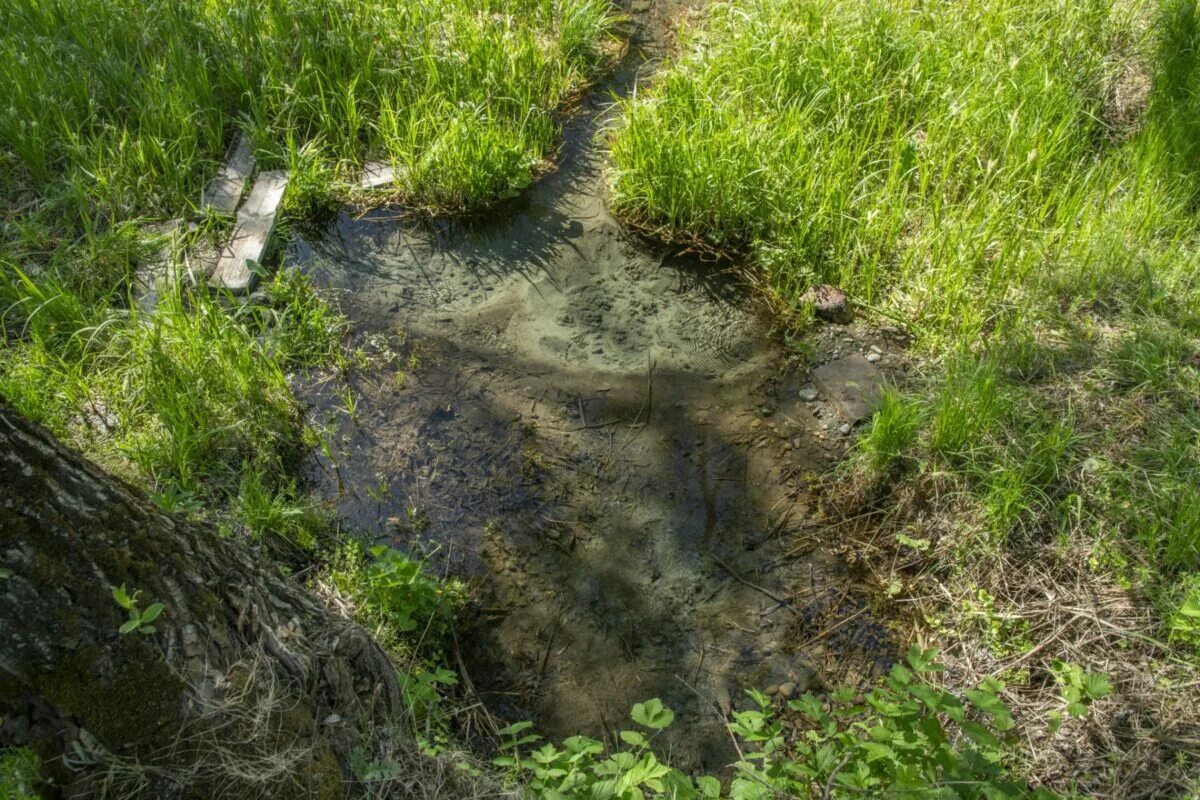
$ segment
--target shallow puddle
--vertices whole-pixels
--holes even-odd
[[[632,703],[657,696],[676,711],[678,721],[662,739],[677,764],[717,769],[734,755],[721,717],[748,686],[809,685],[819,626],[857,615],[837,636],[883,653],[882,635],[852,598],[834,560],[801,537],[815,528],[809,477],[824,472],[841,449],[800,396],[808,377],[772,333],[769,317],[718,267],[639,240],[608,215],[603,200],[603,153],[596,141],[610,93],[628,91],[643,58],[633,53],[606,88],[593,93],[567,127],[558,169],[485,222],[420,221],[388,209],[340,216],[327,229],[297,241],[285,256],[334,291],[360,334],[403,334],[402,381],[395,366],[354,376],[358,418],[340,421],[334,462],[319,455],[314,480],[348,520],[406,546],[437,547],[437,563],[479,581],[483,602],[459,640],[470,681],[488,707],[503,718],[533,717],[545,734],[610,736],[625,723]],[[306,389],[315,407],[337,402],[319,385]]]

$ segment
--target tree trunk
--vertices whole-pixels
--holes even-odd
[[[397,719],[402,707],[394,666],[362,628],[330,612],[256,553],[218,534],[214,527],[166,514],[138,490],[111,476],[0,403],[0,745],[29,744],[42,755],[65,796],[230,797],[343,797],[349,779],[348,754],[364,734]],[[166,606],[150,632],[117,632],[129,615],[115,601],[110,587],[124,585],[142,610],[157,602]]]

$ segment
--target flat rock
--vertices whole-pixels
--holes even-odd
[[[134,277],[133,287],[135,301],[144,312],[151,312],[157,306],[158,300],[170,281],[180,234],[183,230],[182,220],[172,220],[165,223],[152,225],[147,228],[147,234],[165,239],[160,248],[144,262],[138,264]]]
[[[369,162],[364,165],[363,174],[360,181],[360,189],[374,189],[395,184],[396,180],[396,169],[388,162]]]
[[[250,291],[257,277],[251,267],[262,262],[276,223],[278,209],[288,182],[286,171],[270,171],[259,174],[250,195],[239,211],[234,231],[228,243],[223,247],[210,281],[214,286],[238,294]]]
[[[241,199],[246,183],[253,172],[255,164],[254,156],[243,134],[239,134],[231,151],[215,176],[204,189],[201,206],[205,210],[209,209],[224,214],[233,214]]]
[[[856,353],[820,366],[813,371],[812,378],[821,393],[845,421],[852,424],[870,415],[882,388],[881,377],[877,368],[861,355]]]
[[[853,311],[845,294],[842,290],[834,286],[826,284],[810,287],[800,298],[802,303],[811,304],[818,318],[835,323],[847,324],[853,321]]]

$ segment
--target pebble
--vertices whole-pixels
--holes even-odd
[[[784,697],[789,699],[795,696],[798,686],[792,682],[787,682],[778,686],[778,693]]]
[[[805,388],[800,391],[798,395],[801,401],[806,402],[813,402],[818,398],[819,394],[814,388]]]
[[[770,685],[765,688],[765,694],[769,696],[773,696],[779,694],[780,690],[780,686],[776,685]]]
[[[847,423],[840,426],[839,431],[843,436],[848,435],[851,431],[851,425]]]
[[[866,356],[866,360],[871,363],[876,363],[880,361],[883,355],[873,352]]]
[[[876,345],[871,345],[869,349],[871,353],[882,354],[882,350]]]

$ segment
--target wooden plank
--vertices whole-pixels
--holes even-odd
[[[219,169],[216,175],[206,186],[202,196],[202,210],[211,210],[224,214],[233,214],[241,200],[246,183],[253,172],[255,164],[253,153],[244,136],[239,133],[234,145],[226,160]]]
[[[266,252],[277,221],[278,210],[288,181],[287,171],[268,171],[260,174],[255,181],[252,191],[239,211],[233,234],[227,244],[223,247],[210,281],[212,285],[236,294],[250,292],[256,280],[252,265],[260,264]]]

